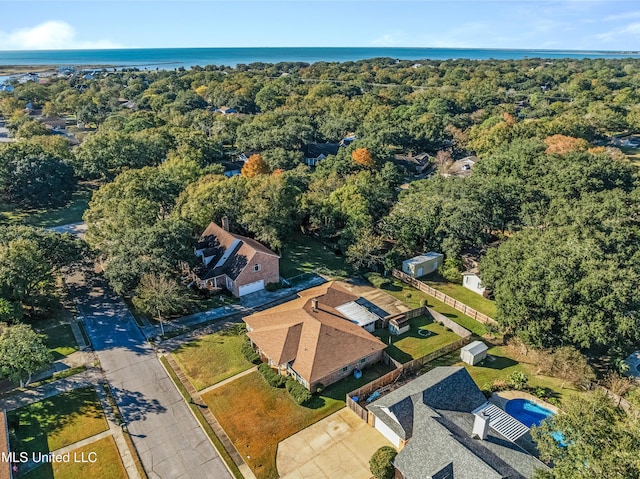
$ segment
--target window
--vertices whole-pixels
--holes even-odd
[[[343,369],[342,367],[342,372],[347,372],[348,371],[348,367],[344,367]]]
[[[363,357],[360,361],[361,364],[365,363],[367,359],[366,356],[364,359]]]
[[[253,271],[256,272],[260,271],[261,269],[261,265],[259,264],[255,264],[253,267]]]

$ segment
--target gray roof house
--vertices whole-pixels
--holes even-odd
[[[374,426],[400,450],[395,460],[396,478],[409,479],[522,479],[531,478],[536,469],[544,469],[548,467],[524,448],[532,449],[527,437],[528,428],[494,405],[490,404],[463,367],[437,367],[369,405],[368,409],[374,416]]]

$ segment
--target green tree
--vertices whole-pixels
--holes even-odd
[[[376,479],[393,479],[395,472],[393,462],[398,452],[393,448],[389,446],[383,446],[374,453],[370,459],[369,464],[370,471]]]
[[[17,325],[6,328],[0,336],[0,373],[14,382],[19,383],[22,388],[29,383],[33,374],[42,370],[50,364],[53,359],[47,347],[44,345],[42,336],[34,332],[30,326],[25,324],[17,324]]]
[[[142,277],[135,291],[133,302],[134,306],[141,312],[150,316],[157,317],[161,325],[162,333],[164,336],[164,328],[163,324],[168,316],[184,311],[186,304],[186,299],[183,291],[175,280],[158,274],[147,274]]]
[[[605,477],[615,479],[625,479],[640,476],[640,423],[637,417],[615,406],[603,392],[596,392],[585,397],[573,398],[563,404],[563,412],[547,419],[538,427],[532,429],[532,435],[537,444],[542,460],[553,462],[554,468],[547,471],[539,470],[534,477],[541,479],[585,479]],[[563,437],[559,443],[559,434]]]
[[[39,208],[46,207],[57,207],[66,204],[71,198],[77,184],[72,167],[67,162],[55,157],[42,154],[17,157],[5,165],[5,169],[0,169],[0,183],[3,187],[3,196],[5,200],[22,206]]]

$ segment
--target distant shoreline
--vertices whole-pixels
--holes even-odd
[[[510,49],[454,48],[365,47],[347,48],[332,47],[322,48],[286,48],[260,47],[255,48],[169,48],[102,50],[4,51],[0,51],[0,75],[34,72],[50,71],[58,66],[72,66],[83,69],[128,68],[172,70],[179,68],[203,67],[210,65],[235,67],[239,64],[261,63],[272,64],[287,62],[312,63],[325,62],[350,62],[380,58],[390,58],[399,60],[419,62],[424,61],[469,60],[505,60],[542,59],[550,61],[565,59],[640,59],[640,52],[551,50],[539,49]]]

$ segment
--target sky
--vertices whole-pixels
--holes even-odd
[[[348,1],[327,0],[319,1],[296,0],[282,1],[174,1],[150,0],[121,2],[113,0],[0,1],[0,50],[48,50],[53,49],[211,47],[409,47],[546,49],[640,51],[640,0],[618,1],[578,0],[556,1],[490,1],[370,0]]]

